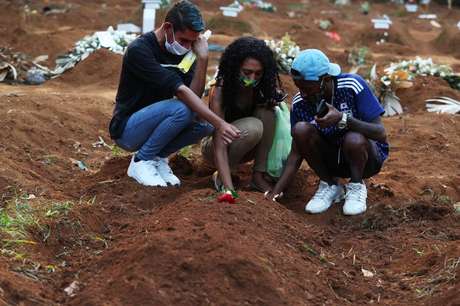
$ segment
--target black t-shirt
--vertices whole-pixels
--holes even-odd
[[[161,65],[178,65],[184,56],[177,56],[161,49],[154,32],[150,32],[141,36],[132,42],[128,47],[124,55],[119,85],[116,99],[116,103],[109,129],[111,137],[114,139],[121,137],[127,121],[132,114],[145,107],[156,102],[168,99],[173,98],[179,86],[184,85],[189,86],[192,81],[195,65],[185,74],[181,72],[175,67],[164,67]]]

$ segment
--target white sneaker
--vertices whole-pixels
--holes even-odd
[[[340,202],[343,198],[344,193],[342,185],[331,185],[321,180],[317,191],[312,198],[305,207],[305,211],[309,213],[316,214],[321,213],[327,210],[331,206],[333,202],[335,203]]]
[[[134,155],[127,171],[128,176],[136,180],[140,184],[147,186],[155,186],[166,187],[167,185],[163,179],[158,172],[155,166],[155,161],[145,161],[141,160],[137,162],[134,161]]]
[[[158,157],[154,159],[156,167],[157,170],[162,179],[168,184],[174,186],[180,186],[180,181],[178,177],[173,174],[172,170],[169,166],[167,158],[162,158]]]
[[[347,191],[345,197],[345,203],[343,207],[343,213],[346,215],[357,215],[362,213],[366,211],[366,206],[367,192],[366,185],[361,183],[348,183],[346,186]]]

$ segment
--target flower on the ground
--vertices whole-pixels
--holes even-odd
[[[236,191],[230,190],[224,190],[217,198],[218,202],[226,202],[231,204],[235,203],[237,198],[239,197]]]

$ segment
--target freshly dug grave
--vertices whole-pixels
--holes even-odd
[[[358,217],[343,217],[340,203],[321,215],[304,214],[304,205],[315,191],[318,180],[305,163],[279,204],[266,201],[261,194],[249,189],[250,163],[240,168],[240,198],[235,205],[217,203],[210,177],[213,169],[202,162],[197,146],[186,157],[173,158],[172,167],[182,180],[181,188],[143,188],[125,175],[131,156],[113,147],[107,132],[122,58],[101,49],[63,76],[38,87],[0,85],[0,172],[1,210],[17,201],[35,206],[71,203],[71,209],[42,215],[37,225],[28,228],[30,242],[11,247],[2,240],[0,263],[0,304],[13,305],[214,305],[256,304],[261,305],[362,305],[372,303],[388,305],[457,305],[460,298],[458,276],[460,218],[453,205],[460,201],[460,137],[460,117],[425,113],[423,100],[436,95],[446,95],[459,99],[458,93],[436,78],[417,78],[413,87],[398,92],[406,111],[402,116],[383,119],[391,147],[390,156],[380,174],[368,181],[368,212]],[[68,15],[30,18],[27,27],[12,33],[10,25],[15,21],[20,29],[17,1],[9,1],[0,11],[0,42],[33,55],[62,53],[81,37],[138,13],[137,6],[126,0],[113,1],[105,10],[100,0],[88,5],[79,0]],[[304,7],[296,18],[287,17],[287,11],[294,9],[282,1],[272,1],[281,8],[274,14],[248,9],[238,19],[250,24],[253,36],[281,38],[288,31],[302,48],[321,47],[336,61],[346,68],[346,50],[376,43],[372,33],[360,40],[368,29],[370,16],[362,17],[356,5],[344,9],[339,17],[331,17],[343,40],[334,44],[313,22],[323,11],[337,8],[331,4],[315,1]],[[408,55],[407,50],[422,50],[424,55],[442,56],[455,64],[454,50],[433,47],[433,42],[419,42],[421,47],[414,49],[414,41],[405,41],[403,30],[393,37],[402,39],[372,50],[380,65],[388,64],[389,59]],[[225,45],[241,33],[221,26],[214,41]],[[460,19],[458,9],[448,13],[444,7],[434,5],[432,10],[449,22]],[[207,16],[217,16],[216,7],[228,3],[199,1]],[[46,37],[46,45],[32,44],[30,28],[42,31],[35,38]],[[288,76],[281,76],[291,98],[296,90]],[[375,14],[384,9],[395,15],[397,7],[374,4]],[[397,22],[416,25],[410,16],[392,16]],[[75,288],[71,296],[63,290],[73,283]],[[80,170],[76,161],[84,162],[88,170]],[[80,21],[89,16],[91,21],[79,27]],[[66,25],[75,28],[59,31],[55,30]],[[108,144],[101,146],[99,136]],[[213,66],[218,60],[213,53]],[[45,5],[44,0],[33,5]]]

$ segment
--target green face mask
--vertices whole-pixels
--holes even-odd
[[[244,76],[240,76],[240,81],[243,86],[249,88],[253,88],[257,86],[259,84],[259,80],[254,80]]]

